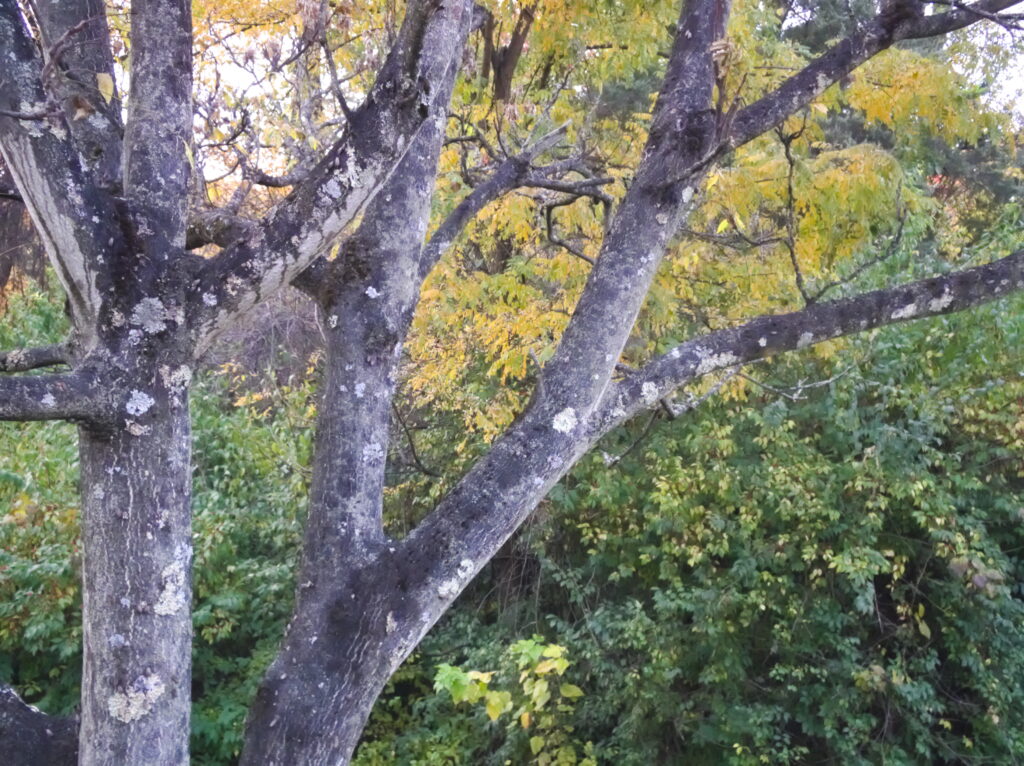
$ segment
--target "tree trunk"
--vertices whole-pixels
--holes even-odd
[[[384,685],[426,631],[404,617],[394,594],[398,581],[409,574],[380,563],[362,568],[344,566],[333,580],[323,576],[318,584],[300,583],[300,603],[279,655],[264,678],[249,715],[245,746],[239,766],[317,766],[349,763],[372,708]]]
[[[122,427],[103,431],[82,427],[80,431],[84,564],[83,568],[84,658],[79,763],[85,766],[156,764],[188,764],[191,664],[191,602],[190,427],[186,393],[182,390],[131,389]]]

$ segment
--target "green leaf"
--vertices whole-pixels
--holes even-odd
[[[573,699],[583,696],[584,692],[577,686],[573,684],[562,684],[559,690],[562,697]]]

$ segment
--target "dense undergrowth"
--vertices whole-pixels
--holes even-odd
[[[648,763],[1012,763],[1024,756],[1024,529],[1024,319],[1018,303],[911,325],[848,342],[828,359],[785,360],[749,369],[750,381],[677,420],[643,418],[610,438],[566,478],[393,679],[373,714],[358,764]],[[220,365],[206,372],[194,393],[196,570],[193,745],[196,764],[230,764],[239,747],[246,708],[288,618],[300,532],[313,413],[314,363],[285,379]],[[74,711],[80,659],[75,430],[66,424],[2,425],[0,465],[0,671],[35,703],[56,713]],[[396,468],[391,478],[389,521],[397,534],[422,512],[408,498],[430,499],[458,475],[462,460],[444,434],[459,425],[439,420],[419,428],[420,462],[449,465],[440,478]],[[31,287],[10,300],[22,336],[0,338],[5,345],[58,339],[63,319],[51,295]]]

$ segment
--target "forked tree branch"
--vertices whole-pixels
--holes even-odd
[[[460,63],[457,54],[461,25],[472,13],[472,3],[467,0],[418,0],[409,4],[400,34],[364,104],[354,112],[343,136],[312,170],[248,237],[228,247],[205,265],[189,298],[197,350],[201,353],[217,334],[265,297],[293,280],[329,248],[381,186],[411,144],[414,135],[431,108],[438,81]]]
[[[633,183],[609,228],[600,257],[552,360],[546,366],[529,408],[403,543],[403,551],[426,575],[417,595],[426,613],[437,616],[489,557],[503,544],[547,491],[601,435],[639,409],[657,404],[673,389],[708,372],[872,327],[967,308],[1024,288],[1021,252],[977,269],[870,293],[845,301],[818,304],[786,317],[761,317],[740,328],[694,339],[620,384],[608,380],[664,251],[668,230],[675,231],[705,168],[722,149],[720,127],[701,121],[710,110],[712,73],[709,48],[724,33],[714,14],[728,12],[728,3],[720,0],[693,0],[685,4],[666,78],[655,111],[647,147]],[[740,113],[732,124],[733,143],[751,140],[812,100],[831,83],[899,38],[942,33],[972,23],[969,15],[953,12],[910,23],[879,17],[769,95]],[[977,7],[1004,8],[1013,2],[982,2]]]

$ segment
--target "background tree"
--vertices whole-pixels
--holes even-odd
[[[998,16],[1011,3],[983,2],[920,16],[886,7],[852,25],[847,37],[808,62],[783,44],[795,65],[761,77],[726,34],[731,4],[700,0],[686,3],[673,27],[666,73],[649,124],[631,125],[622,153],[636,163],[592,162],[586,136],[559,126],[557,100],[520,121],[502,74],[492,142],[471,107],[454,137],[493,171],[463,170],[473,190],[444,216],[425,244],[433,183],[445,139],[446,111],[474,13],[466,3],[410,4],[401,27],[383,25],[391,50],[359,108],[347,105],[354,89],[336,67],[327,6],[305,3],[296,48],[263,43],[271,72],[284,69],[301,129],[278,138],[296,157],[286,174],[272,177],[255,162],[268,137],[247,121],[243,103],[232,128],[218,139],[216,84],[198,82],[196,104],[207,108],[211,159],[221,149],[243,176],[225,206],[214,206],[208,183],[194,181],[191,14],[186,4],[133,3],[127,37],[130,76],[124,130],[106,16],[86,3],[35,13],[12,2],[0,5],[0,37],[14,58],[0,85],[0,146],[68,298],[72,326],[64,373],[0,379],[0,416],[17,420],[66,419],[80,424],[83,508],[85,658],[79,757],[83,763],[183,762],[187,752],[190,562],[188,390],[196,361],[220,335],[276,290],[293,281],[314,298],[323,321],[325,356],[310,493],[293,619],[250,712],[242,761],[315,763],[348,759],[380,688],[478,570],[493,556],[560,477],[603,435],[641,410],[664,405],[674,389],[717,371],[886,324],[960,310],[1011,293],[1023,282],[1020,253],[979,266],[826,303],[834,264],[879,234],[869,202],[850,211],[850,236],[815,241],[799,227],[812,219],[846,221],[834,201],[801,208],[799,183],[815,161],[885,169],[885,158],[856,146],[819,159],[804,111],[830,113],[828,88],[900,41],[933,38]],[[488,451],[401,540],[384,535],[383,500],[391,402],[421,283],[472,217],[501,194],[521,186],[540,190],[548,240],[591,270],[564,299],[573,317],[544,328],[550,347],[545,356],[520,352],[519,370],[533,363],[536,384],[525,408],[509,400]],[[665,255],[681,231],[696,241],[766,248],[763,259],[789,262],[790,311],[741,322],[745,305],[724,300],[718,317],[696,312],[683,337],[640,352],[626,346]],[[783,182],[761,197],[735,198],[714,219],[698,193],[745,180],[726,163],[734,150],[757,152],[770,140]],[[65,732],[5,695],[3,741],[30,760],[44,757],[47,742],[66,753]],[[581,197],[610,209],[595,252],[559,236],[555,213]],[[738,9],[733,32],[785,43],[784,24],[758,7]],[[495,71],[522,53],[535,8],[519,12],[509,45],[483,57]],[[513,210],[493,252],[479,253],[494,275],[508,276],[510,234],[527,239]],[[18,372],[58,361],[20,348],[4,357],[5,369]],[[550,57],[536,73],[547,86],[573,68]],[[777,225],[769,236],[736,215],[743,205]],[[873,121],[887,117],[868,92],[850,95]],[[621,171],[624,193],[612,198],[600,170]],[[292,188],[289,196],[248,199],[252,186]],[[335,250],[341,230],[361,214],[359,227]],[[246,203],[268,210],[259,224],[246,218]],[[661,52],[649,44],[639,52],[653,63]],[[90,45],[66,45],[78,33],[89,34]],[[846,197],[866,198],[873,189],[847,189]],[[240,66],[262,75],[246,52]],[[635,366],[619,369],[624,349]],[[950,118],[949,131],[970,129]],[[206,259],[187,253],[209,247]]]

